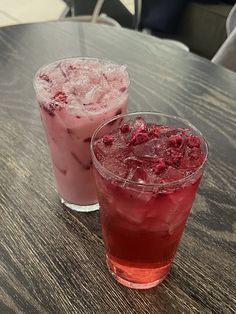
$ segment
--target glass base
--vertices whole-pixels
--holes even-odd
[[[120,283],[125,286],[129,288],[136,289],[148,289],[156,286],[162,282],[166,277],[170,269],[171,263],[167,264],[166,266],[152,269],[153,268],[146,268],[146,269],[134,267],[125,266],[118,263],[111,258],[106,254],[106,262],[109,270],[113,277]]]
[[[60,197],[61,203],[65,205],[67,207],[75,211],[80,212],[92,212],[98,210],[99,210],[99,204],[97,203],[90,205],[80,205],[67,202],[67,201]]]

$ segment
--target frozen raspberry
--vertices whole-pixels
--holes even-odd
[[[175,147],[179,147],[181,145],[182,141],[182,139],[180,135],[172,135],[168,138],[167,142],[169,146]]]
[[[148,141],[148,134],[144,132],[141,132],[137,134],[136,139],[136,144],[140,144],[145,142]]]
[[[76,70],[77,68],[75,66],[71,65],[69,65],[68,70],[72,72]]]
[[[148,141],[149,138],[147,133],[143,130],[142,131],[138,131],[134,132],[130,141],[130,144],[133,145],[137,145]]]
[[[58,108],[59,105],[53,102],[52,103],[42,104],[41,107],[51,116],[55,116],[54,110],[55,111],[57,109],[61,110],[59,109],[61,108]]]
[[[119,91],[122,92],[126,91],[126,87],[124,86],[120,88]]]
[[[54,96],[53,98],[58,102],[67,103],[67,97],[64,92],[57,92]]]
[[[106,145],[112,145],[114,139],[112,135],[105,135],[103,138],[103,143]]]
[[[48,75],[44,74],[41,74],[39,77],[40,79],[45,81],[48,82],[51,80],[49,78]]]
[[[150,135],[157,138],[160,136],[160,129],[159,128],[154,126],[154,127],[151,128],[149,132],[149,136]]]
[[[155,174],[159,175],[159,174],[165,170],[167,166],[166,165],[165,160],[163,158],[159,158],[157,161],[157,162],[154,167],[154,170]]]
[[[182,157],[182,153],[174,150],[171,150],[171,156],[173,165],[178,166],[180,165],[180,162],[183,156]]]
[[[168,149],[167,151],[167,155],[166,162],[170,165],[174,167],[178,167],[180,164],[181,160],[183,156],[182,153],[177,150],[172,148],[173,149]]]
[[[191,148],[195,147],[199,148],[200,146],[200,139],[196,136],[189,136],[187,139],[187,145]]]
[[[190,150],[192,151],[188,154],[191,160],[195,160],[198,159],[201,154],[200,150],[198,149],[200,148],[194,147]]]
[[[120,128],[121,133],[128,133],[130,130],[130,128],[128,124],[125,123],[121,125]]]

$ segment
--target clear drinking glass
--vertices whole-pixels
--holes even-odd
[[[106,252],[106,259],[109,270],[118,282],[131,288],[140,289],[150,288],[160,283],[168,273],[183,231],[202,176],[208,152],[207,144],[201,133],[187,121],[177,117],[159,113],[145,112],[138,112],[120,116],[107,121],[96,130],[91,140],[91,150],[100,208],[100,217]],[[109,135],[104,136],[119,129],[119,138],[130,135],[123,134],[120,130],[127,132],[127,125],[139,124],[140,129],[143,123],[141,119],[152,125],[162,125],[174,128],[189,129],[192,135],[199,140],[199,148],[201,152],[201,160],[196,160],[196,147],[189,140],[188,155],[184,161],[189,169],[198,163],[197,169],[190,171],[191,175],[182,174],[182,170],[169,166],[165,179],[156,184],[149,184],[145,182],[145,159],[154,158],[153,149],[162,150],[160,138],[154,138],[148,147],[148,142],[132,147],[128,146],[127,150],[133,149],[133,156],[126,159],[125,152],[117,162],[116,155],[120,153],[119,143],[111,144]],[[129,171],[121,177],[119,173],[121,164],[127,162],[131,165]],[[171,151],[171,147],[163,148],[163,156],[168,156],[168,151]],[[172,145],[179,144],[171,138],[167,140]],[[103,139],[104,144],[98,145],[99,140]],[[134,176],[141,176],[138,180],[133,180]],[[181,148],[183,157],[185,153],[185,148]],[[102,145],[105,147],[103,152]]]
[[[102,123],[108,119],[125,112],[127,107],[129,78],[125,66],[116,64],[108,60],[89,58],[68,58],[53,62],[40,68],[34,78],[34,86],[36,94],[36,98],[39,105],[40,113],[51,157],[56,183],[58,193],[62,202],[68,207],[74,210],[88,212],[98,209],[96,190],[92,170],[92,163],[90,151],[90,140],[95,129]]]

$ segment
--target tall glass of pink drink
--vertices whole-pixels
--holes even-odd
[[[131,288],[144,289],[155,286],[165,278],[169,270],[182,234],[203,173],[203,168],[207,158],[207,144],[200,132],[188,122],[180,118],[159,113],[141,112],[119,116],[105,123],[96,130],[92,139],[91,148],[100,207],[100,214],[108,268],[117,281]]]
[[[69,208],[79,211],[92,211],[98,209],[96,192],[92,169],[93,166],[90,151],[90,140],[95,129],[102,123],[108,119],[126,112],[127,106],[129,80],[125,65],[119,65],[107,60],[91,58],[69,58],[56,61],[39,69],[34,79],[34,85],[36,93],[36,97],[39,104],[40,113],[51,157],[57,188],[61,201]]]

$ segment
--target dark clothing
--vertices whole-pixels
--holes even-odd
[[[175,32],[177,25],[184,7],[187,0],[143,0],[142,3],[142,10],[140,26],[141,29],[145,28],[154,29],[164,32],[170,33]]]
[[[139,29],[147,28],[158,31],[164,34],[173,34],[177,31],[178,23],[181,19],[181,14],[183,13],[185,6],[188,2],[198,2],[211,4],[215,4],[224,2],[234,4],[236,0],[227,0],[223,1],[213,0],[142,0],[142,11],[140,25]],[[122,3],[118,0],[105,0],[100,13],[105,13],[119,22],[124,27],[132,28],[135,23],[134,19],[132,15]],[[75,15],[90,15],[93,11],[96,4],[97,0],[73,0],[74,6]],[[63,0],[69,2],[72,0]]]
[[[219,1],[215,0],[195,0],[192,2],[196,2],[210,4],[219,4],[223,2],[224,3],[226,3],[234,5],[236,1],[234,0],[223,0],[221,1],[217,0]]]
[[[223,2],[230,4],[235,4],[236,0],[227,0],[223,1],[213,0],[142,0],[142,12],[141,16],[140,29],[146,28],[159,31],[165,33],[174,34],[177,30],[178,23],[180,20],[186,4],[189,2],[195,2],[209,4],[219,4]]]

